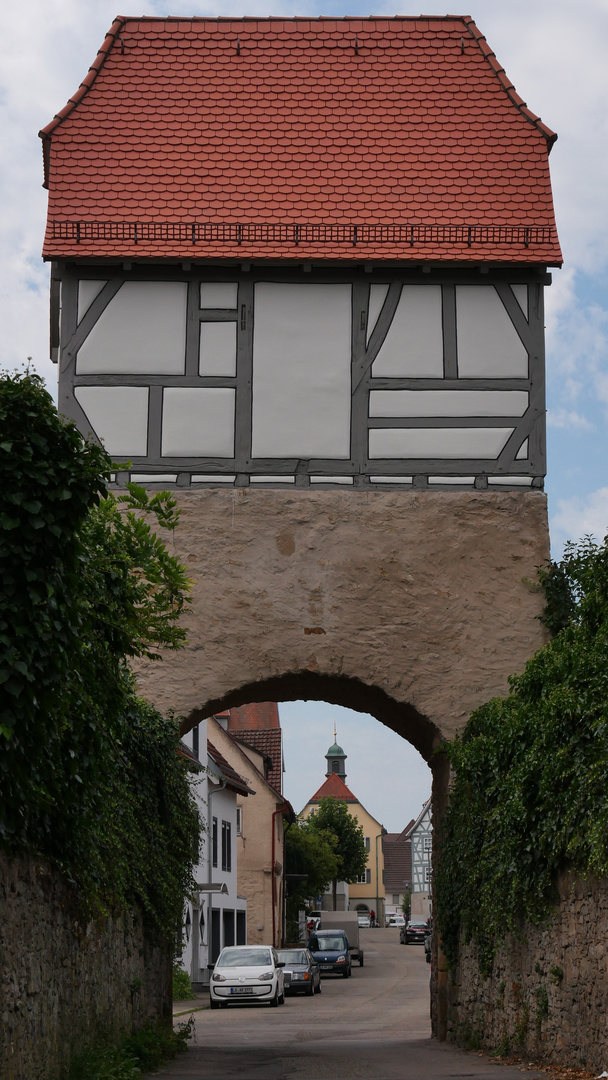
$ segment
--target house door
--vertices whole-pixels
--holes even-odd
[[[215,964],[221,950],[221,922],[220,924],[221,912],[217,909],[213,909],[211,915],[211,952],[210,963]]]

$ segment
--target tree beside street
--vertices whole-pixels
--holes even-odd
[[[332,879],[333,910],[336,910],[337,884],[339,880],[350,884],[364,874],[367,866],[368,854],[365,844],[363,828],[351,814],[347,802],[330,796],[320,799],[318,808],[311,813],[308,821],[311,829],[318,833],[335,839],[332,841],[337,862],[337,869]]]

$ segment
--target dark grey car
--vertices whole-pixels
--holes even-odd
[[[284,963],[285,993],[302,993],[312,997],[317,992],[322,992],[319,967],[308,948],[278,949],[279,960]]]

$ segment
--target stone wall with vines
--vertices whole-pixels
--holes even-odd
[[[573,1066],[584,1065],[598,1076],[608,1063],[608,882],[590,879],[584,880],[565,873],[558,881],[559,900],[548,922],[538,926],[529,924],[517,935],[508,935],[497,949],[491,973],[485,977],[480,974],[478,951],[473,943],[463,944],[458,962],[449,979],[448,1038],[472,1049],[486,1048],[504,1055],[525,1055],[526,1059]]]

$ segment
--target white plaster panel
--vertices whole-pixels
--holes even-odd
[[[236,475],[224,474],[197,474],[191,476],[191,483],[215,483],[219,484],[224,483],[232,483],[236,480]]]
[[[78,352],[77,369],[78,373],[182,374],[185,367],[185,346],[187,285],[183,282],[146,282],[134,281],[124,283],[104,311]]]
[[[523,460],[527,459],[528,455],[528,438],[522,444],[516,456],[515,460]]]
[[[402,390],[379,390],[370,392],[370,409],[369,413],[370,417],[405,416],[417,417],[522,416],[528,407],[528,393],[524,391],[489,391],[443,390],[420,391]]]
[[[200,333],[199,374],[205,376],[223,376],[232,377],[236,375],[237,330],[236,322],[200,322]]]
[[[140,474],[130,473],[130,481],[144,485],[147,483],[175,483],[177,479],[177,473],[169,474],[171,473],[154,474],[150,473]]]
[[[298,284],[258,283],[255,287],[255,315],[253,369],[253,455],[265,457],[325,457],[348,458],[350,453],[351,367],[351,286],[347,284]]]
[[[511,284],[511,288],[522,310],[528,319],[528,285],[524,283],[517,283],[515,284]]]
[[[372,366],[372,376],[399,377],[443,377],[443,343],[441,287],[437,285],[404,285],[402,290],[397,309],[390,328],[378,355]]]
[[[237,283],[228,283],[224,282],[212,283],[206,282],[201,284],[200,291],[200,307],[210,309],[237,309],[238,287]]]
[[[77,318],[78,324],[96,297],[97,297],[107,282],[104,280],[81,279],[78,283],[78,297]]]
[[[383,484],[412,484],[413,476],[372,476],[369,477],[371,482]]]
[[[353,476],[311,476],[310,478],[311,484],[336,484],[353,485]]]
[[[475,476],[428,476],[428,483],[431,485],[470,485],[474,484]]]
[[[123,456],[144,456],[147,452],[148,396],[148,387],[77,386],[74,391],[76,399],[84,410],[93,430],[103,443],[108,453]]]
[[[275,475],[262,475],[258,476],[250,476],[250,483],[254,484],[257,483],[287,483],[291,484],[295,483],[295,477],[291,476]]]
[[[496,458],[512,433],[513,428],[387,428],[370,430],[369,435],[370,458]]]
[[[371,284],[370,291],[368,315],[367,328],[367,342],[374,329],[389,290],[389,284]]]
[[[461,377],[528,377],[528,355],[494,287],[488,286],[465,285],[456,287],[457,332],[458,348],[458,372]]]
[[[488,477],[488,484],[495,485],[524,486],[531,486],[533,477],[529,476],[496,476]]]
[[[163,456],[189,456],[232,457],[234,453],[234,423],[235,391],[231,388],[203,388],[171,387],[163,390],[162,451]]]

